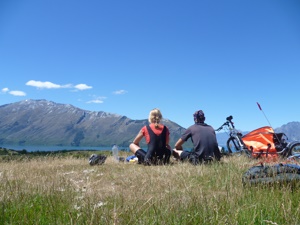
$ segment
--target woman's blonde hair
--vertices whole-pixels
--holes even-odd
[[[161,119],[162,119],[162,115],[160,110],[158,108],[154,108],[154,109],[150,111],[148,119],[149,123],[154,123],[156,128],[157,127],[158,127],[159,124]]]

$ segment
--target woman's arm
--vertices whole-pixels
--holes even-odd
[[[143,137],[143,134],[141,129],[140,131],[137,135],[133,141],[134,144],[138,146],[139,146],[139,143]]]

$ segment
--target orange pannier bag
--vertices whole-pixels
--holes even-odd
[[[271,158],[275,160],[277,160],[278,156],[274,141],[274,137],[275,133],[272,127],[268,126],[265,126],[252,131],[242,137],[242,139],[246,147],[252,152],[252,156],[255,158],[261,158],[259,157],[267,158]]]

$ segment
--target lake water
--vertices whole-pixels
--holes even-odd
[[[75,146],[26,146],[6,145],[0,145],[0,147],[8,149],[17,150],[17,151],[26,150],[27,152],[44,151],[51,151],[70,150],[89,150],[106,151],[110,151],[112,150],[112,146],[102,147],[89,147],[79,146],[81,147]],[[130,152],[129,147],[126,147],[118,146],[119,150],[126,151]],[[226,146],[222,146],[225,150],[226,152],[227,150]],[[190,151],[193,149],[187,148],[184,149]],[[147,149],[146,146],[145,149]]]
[[[104,147],[88,147],[79,146],[81,147],[75,146],[23,146],[5,145],[0,146],[0,147],[14,150],[18,150],[18,151],[22,150],[26,150],[27,152],[42,151],[50,151],[69,150],[88,150],[109,151],[112,149],[112,146]],[[119,150],[128,151],[129,151],[129,148],[127,147],[123,147],[119,146]]]

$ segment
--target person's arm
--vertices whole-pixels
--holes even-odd
[[[180,138],[179,139],[176,143],[175,146],[176,151],[177,150],[183,150],[182,144],[183,145],[185,141]]]
[[[139,142],[142,140],[143,136],[142,130],[140,130],[140,131],[137,135],[133,141],[134,144],[138,146],[139,146]]]
[[[214,152],[214,156],[217,161],[220,161],[221,157],[221,153],[218,146],[216,148],[215,146]]]
[[[166,147],[170,150],[171,150],[171,146],[169,145],[170,133],[168,128],[166,127],[167,128],[166,139]]]
[[[181,138],[179,138],[175,145],[172,154],[173,152],[173,156],[177,159],[180,159],[180,157],[183,151],[183,147],[182,146],[184,142]]]
[[[168,144],[166,144],[167,150],[168,148],[171,152],[171,146]]]

